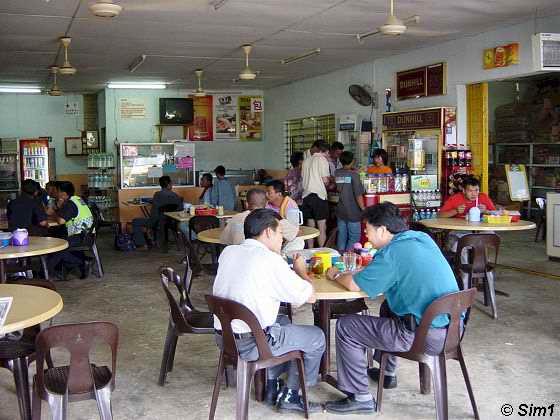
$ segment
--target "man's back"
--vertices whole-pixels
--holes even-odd
[[[235,205],[236,197],[235,189],[231,183],[226,179],[221,179],[217,178],[214,182],[211,193],[212,204],[216,206],[223,206],[225,210],[229,210],[231,211],[235,209]]]
[[[162,189],[154,194],[152,204],[152,218],[156,218],[159,217],[159,208],[169,205],[176,205],[180,211],[182,204],[183,200],[184,199],[171,190],[166,189]]]
[[[304,198],[310,194],[315,194],[323,200],[327,200],[327,191],[324,183],[323,178],[330,175],[329,163],[326,157],[319,153],[315,153],[303,162],[302,174],[303,182],[303,196]]]
[[[42,221],[47,220],[47,215],[34,198],[26,194],[22,194],[8,203],[7,209],[8,223],[8,229],[12,231],[18,228],[22,228],[29,229],[32,225],[37,225]]]

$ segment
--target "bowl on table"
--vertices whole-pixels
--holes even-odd
[[[12,237],[12,233],[8,232],[0,232],[0,248],[3,248],[9,246],[11,242]]]

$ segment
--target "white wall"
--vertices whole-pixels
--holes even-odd
[[[446,95],[398,102],[393,94],[393,111],[411,108],[439,106],[458,106],[458,133],[462,139],[466,138],[466,106],[464,85],[477,82],[504,79],[533,73],[533,69],[531,36],[535,30],[535,24],[532,19],[527,22],[492,31],[381,59],[322,76],[265,91],[265,98],[269,118],[265,119],[265,131],[274,138],[274,152],[265,157],[268,167],[282,168],[284,159],[279,153],[283,144],[283,133],[282,122],[288,119],[333,112],[338,114],[356,112],[356,106],[348,95],[347,86],[353,83],[371,83],[371,79],[380,99],[380,105],[377,115],[377,122],[379,127],[383,106],[384,90],[391,87],[395,93],[395,72],[444,61],[448,67],[447,71],[448,83]],[[482,50],[512,42],[520,42],[520,64],[492,70],[482,70]],[[560,16],[537,19],[536,32],[559,32],[560,24]]]
[[[6,137],[35,138],[41,136],[51,136],[53,143],[49,145],[56,148],[56,175],[86,173],[87,157],[76,157],[66,158],[65,153],[64,137],[79,137],[83,128],[83,95],[74,95],[55,97],[44,95],[14,94],[0,94],[0,137]],[[74,116],[66,116],[64,111],[66,102],[78,102],[80,109],[80,115]]]

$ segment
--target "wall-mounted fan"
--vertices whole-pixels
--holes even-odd
[[[349,86],[349,93],[352,98],[359,104],[363,106],[372,106],[374,109],[377,105],[376,94],[371,92],[371,88],[366,85],[360,85],[354,84]]]

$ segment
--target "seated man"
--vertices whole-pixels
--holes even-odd
[[[93,224],[93,216],[88,206],[80,197],[75,195],[75,190],[73,184],[67,181],[61,181],[59,184],[59,198],[55,215],[57,221],[63,228],[63,233],[58,228],[59,236],[65,236],[68,242],[70,247],[81,245],[85,235]],[[80,278],[86,278],[88,274],[88,263],[83,255],[77,255],[69,251],[63,251],[49,255],[47,259],[49,271],[53,273],[59,263],[66,263],[71,266],[80,268]]]
[[[236,301],[246,306],[254,313],[265,333],[273,355],[279,355],[298,350],[304,352],[305,377],[307,386],[311,387],[317,383],[320,362],[325,349],[325,338],[323,332],[317,327],[290,324],[286,317],[278,317],[280,302],[288,302],[298,307],[306,302],[313,303],[315,299],[312,281],[307,274],[305,263],[301,257],[295,257],[293,271],[280,255],[282,240],[282,229],[279,223],[280,217],[269,209],[257,209],[250,213],[245,220],[244,227],[245,240],[239,245],[227,246],[220,256],[217,275],[214,282],[213,291],[214,295]],[[287,386],[278,398],[278,376],[287,366],[279,366],[268,370],[266,402],[273,406],[278,399],[278,409],[303,412],[303,402],[298,394],[299,386],[299,376],[296,362],[290,362],[288,368],[288,377]],[[235,338],[240,357],[247,360],[256,360],[258,356],[255,340],[249,333],[249,327],[238,321],[232,321],[233,332],[244,336]],[[214,325],[217,332],[217,343],[221,345],[221,327],[219,320],[215,317]],[[310,403],[309,408],[311,412],[322,410],[319,405]]]
[[[266,208],[272,209],[280,215],[283,219],[287,219],[288,210],[293,209],[300,211],[297,203],[293,199],[286,195],[284,184],[281,180],[274,180],[267,183],[267,190],[266,195],[268,202]]]
[[[338,414],[369,413],[376,411],[376,404],[368,388],[368,373],[375,381],[379,375],[379,369],[374,369],[367,373],[366,349],[371,348],[384,351],[403,352],[410,350],[415,336],[415,329],[420,323],[424,311],[435,299],[458,290],[453,272],[434,241],[425,233],[408,230],[405,222],[394,204],[386,202],[365,209],[363,214],[368,239],[378,251],[373,261],[359,273],[341,273],[335,268],[328,269],[326,276],[329,280],[336,281],[350,291],[365,291],[372,299],[382,293],[386,299],[381,306],[379,316],[348,315],[339,319],[336,328],[336,347],[338,388],[348,395],[341,401],[331,401],[326,404],[327,411]],[[429,352],[438,353],[443,349],[448,323],[447,315],[439,315],[433,322],[427,337],[426,345]],[[396,387],[396,359],[390,356],[387,366],[384,388]],[[380,362],[380,355],[376,351],[375,358]]]
[[[30,234],[39,236],[47,233],[48,222],[47,221],[47,215],[36,199],[38,193],[37,184],[32,179],[27,179],[22,182],[20,195],[15,199],[10,201],[7,206],[8,230],[13,231],[19,228],[27,229]]]
[[[248,210],[237,214],[230,219],[220,236],[220,243],[230,245],[242,243],[245,239],[243,226],[247,217],[253,210],[260,209],[264,209],[266,205],[266,196],[265,192],[259,189],[250,189],[247,194],[247,202]],[[299,227],[295,226],[285,219],[280,219],[279,223],[282,228],[282,232],[283,238],[286,242],[283,248],[284,251],[291,251],[304,249],[305,244],[303,240],[297,237],[299,231]]]
[[[59,194],[58,183],[57,181],[49,181],[46,185],[48,200],[46,206],[46,210],[48,215],[54,215]]]
[[[163,176],[158,179],[162,190],[155,193],[153,197],[151,213],[149,218],[136,218],[132,220],[133,232],[133,239],[136,246],[142,249],[147,249],[147,245],[143,229],[148,228],[153,229],[157,228],[161,216],[160,208],[170,205],[175,205],[178,210],[182,210],[183,199],[172,190],[173,185],[169,176]]]
[[[204,189],[199,199],[200,204],[204,204],[208,205],[211,204],[211,200],[213,184],[213,179],[211,173],[206,173],[202,175],[200,182],[200,187]]]
[[[480,192],[480,182],[474,177],[466,177],[463,182],[463,192],[454,194],[444,203],[439,212],[438,217],[447,218],[465,218],[471,208],[475,207],[477,203],[482,215],[496,209],[491,199],[485,194]],[[448,236],[448,242],[447,246],[452,252],[456,252],[459,238],[469,233],[466,231],[453,231]],[[468,255],[465,253],[460,257],[464,263],[468,263]],[[495,232],[484,232],[492,234]]]
[[[215,181],[211,191],[211,204],[215,206],[223,206],[224,210],[229,210],[231,211],[235,209],[236,201],[236,194],[235,189],[231,183],[225,178],[226,171],[225,167],[220,165],[215,168],[215,174],[217,179]]]

